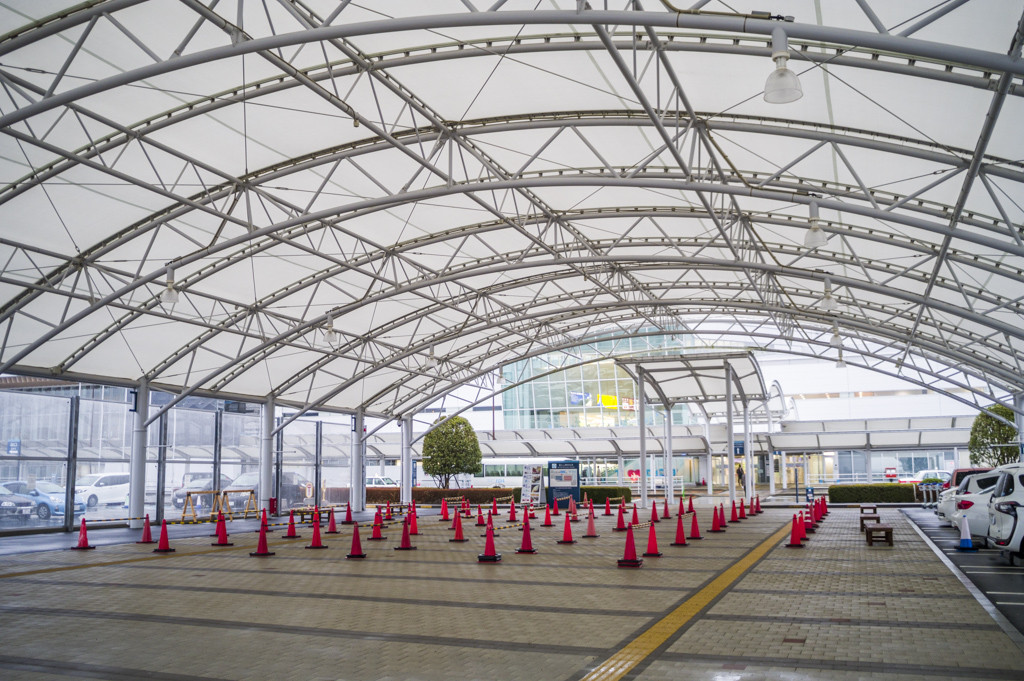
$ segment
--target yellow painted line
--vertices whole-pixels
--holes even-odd
[[[617,681],[627,674],[682,627],[786,537],[790,530],[788,524],[774,534],[662,619],[585,676],[582,681]]]

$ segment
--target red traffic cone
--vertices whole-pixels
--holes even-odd
[[[689,499],[688,509],[688,513],[694,513],[693,499],[692,495]]]
[[[563,533],[563,538],[557,541],[558,544],[573,544],[577,542],[572,538],[572,534],[569,514],[567,512]]]
[[[162,520],[161,530],[161,534],[158,546],[153,552],[158,553],[168,553],[175,552],[176,549],[170,548],[166,520]]]
[[[486,521],[485,521],[482,513],[482,509],[480,504],[478,504],[478,514],[476,526],[481,526],[481,527],[486,525]]]
[[[495,536],[501,536],[494,531],[493,518],[493,514],[489,510],[487,518],[485,534],[480,535],[485,537],[487,531],[491,532]]]
[[[807,524],[803,515],[802,511],[798,513],[798,521],[800,532],[800,537],[802,541],[809,539],[807,531]]]
[[[328,530],[324,533],[329,534],[338,534],[334,510],[333,507],[329,509],[329,517]]]
[[[396,550],[416,550],[417,547],[411,546],[408,517],[403,522],[403,531],[400,546],[398,547],[392,547]]]
[[[637,558],[633,534],[632,525],[628,525],[627,531],[624,555],[622,559],[618,560],[618,567],[638,568],[642,566],[643,560]]]
[[[727,527],[726,518],[724,510],[724,503],[720,503],[719,508],[719,518],[720,528],[722,532],[726,531]]]
[[[449,540],[449,542],[464,542],[469,541],[463,535],[463,530],[461,518],[460,514],[456,513],[454,521],[455,529],[456,534],[455,534],[454,538]]]
[[[667,497],[664,501],[664,505],[662,519],[666,519],[672,517],[669,510]]]
[[[658,550],[657,541],[657,537],[654,525],[650,524],[647,551],[642,555],[645,557],[661,557],[662,553]]]
[[[700,533],[697,515],[693,513],[691,524],[691,529],[689,539],[692,540],[699,540],[704,539]]]
[[[418,528],[417,515],[416,510],[414,502],[410,507],[409,519],[410,529],[410,535],[418,535]]]
[[[496,497],[492,497],[492,506],[491,513],[495,515],[498,513],[497,502]]]
[[[354,523],[351,549],[350,553],[346,555],[346,559],[362,559],[366,557],[366,555],[361,548],[361,544],[358,523]]]
[[[791,548],[802,548],[804,547],[801,542],[801,535],[800,531],[802,523],[799,522],[796,513],[793,516],[790,542],[784,546]]]
[[[386,509],[385,520],[393,520],[393,515],[389,499],[386,503]]]
[[[652,505],[652,514],[650,522],[653,523],[651,524],[660,522],[657,505],[655,501]]]
[[[523,533],[521,547],[515,551],[520,554],[534,554],[538,552],[532,546],[529,519],[528,517],[524,518]]]
[[[370,540],[378,541],[387,539],[382,535],[382,530],[383,520],[379,508],[378,508],[372,528]]]
[[[810,517],[810,511],[801,514],[803,518],[804,524],[804,529],[805,535],[807,534],[816,533],[813,523]],[[803,539],[807,539],[806,535]]]
[[[346,511],[345,518],[342,522],[343,525],[352,525],[354,522],[350,503],[346,503]],[[390,510],[388,514],[390,520]]]
[[[144,525],[141,540],[135,543],[140,544],[148,544],[157,543],[152,538],[149,514],[145,514]]]
[[[528,513],[529,519],[535,519],[536,517],[535,511],[531,502],[528,506]]]
[[[87,536],[86,523],[84,516],[81,521],[79,537],[77,545],[70,548],[74,550],[91,550],[97,547],[89,545]]]
[[[679,503],[678,515],[681,516],[685,514],[685,500],[684,498],[680,498]]]
[[[756,495],[755,500],[755,507],[756,511],[755,511],[758,515],[762,513],[762,511],[760,503],[759,495]]]
[[[628,529],[625,523],[624,508],[620,505],[618,509],[617,524],[613,531],[625,531]]]
[[[605,510],[603,514],[605,516],[611,516],[610,498],[606,497]]]
[[[445,522],[450,520],[448,507],[446,499],[443,498],[441,505],[441,516],[438,522]]]
[[[579,522],[578,514],[578,510],[574,500],[571,496],[569,502],[569,513],[571,516],[571,522]]]
[[[210,545],[215,546],[233,546],[233,543],[228,543],[228,536],[226,528],[226,524],[223,513],[219,513],[218,516],[216,537],[218,537],[218,541]]]
[[[269,527],[266,508],[261,510],[261,518],[260,529],[256,530],[255,532],[263,531],[267,533],[272,533],[275,531]]]
[[[512,499],[510,507],[509,522],[517,522],[516,513],[516,509],[514,499]]]
[[[745,511],[745,507],[744,500],[740,498],[739,505],[739,519],[742,520],[746,519],[747,515]]]
[[[636,503],[633,503],[633,507],[632,524],[635,525],[639,525],[638,512]]]
[[[732,502],[731,515],[729,521],[730,523],[739,522],[739,518],[737,513],[736,503],[734,499]]]
[[[822,497],[823,510],[825,515],[828,515],[829,511],[828,512],[828,507],[826,497]]]
[[[501,561],[501,555],[496,553],[494,541],[493,527],[489,525],[486,532],[485,548],[484,553],[478,555],[478,562],[483,563],[497,563]]]
[[[553,496],[553,502],[552,507],[553,505],[552,516],[556,517],[560,515],[560,498]]]
[[[275,555],[275,553],[269,551],[266,535],[267,533],[267,529],[265,521],[260,523],[257,551],[249,554],[252,557],[266,557]]]
[[[594,517],[594,509],[593,500],[588,500],[589,515]]]
[[[718,507],[713,507],[713,518],[711,527],[710,532],[715,533],[719,533],[725,531],[721,526],[719,518]]]
[[[290,510],[289,513],[289,520],[287,533],[281,538],[286,538],[290,539],[301,538],[301,536],[296,534],[296,529],[294,521],[294,512]]]
[[[674,542],[669,545],[673,546],[687,546],[685,530],[683,524],[683,515],[677,515],[677,525],[675,538]]]
[[[546,505],[545,510],[545,519],[543,523],[542,522],[542,527],[550,527],[554,525],[551,519],[552,513],[551,515],[551,510],[550,505]]]
[[[304,548],[309,549],[325,549],[329,546],[322,544],[321,539],[319,513],[314,513],[313,532],[311,543]]]
[[[585,538],[598,538],[599,536],[596,532],[595,522],[595,518],[592,508],[588,518],[588,525],[586,533],[582,536]]]

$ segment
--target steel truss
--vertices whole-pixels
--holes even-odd
[[[79,26],[86,26],[49,86],[0,67],[0,86],[16,108],[0,112],[0,132],[47,157],[0,190],[0,207],[84,169],[158,196],[167,206],[72,255],[4,236],[0,283],[22,289],[0,308],[0,370],[73,376],[77,365],[121,334],[153,319],[191,330],[191,340],[141,369],[154,386],[175,387],[178,396],[149,420],[190,394],[237,394],[253,372],[283,356],[302,355],[305,365],[269,388],[274,399],[299,408],[353,409],[388,418],[403,417],[516,359],[570,351],[596,334],[610,338],[666,333],[749,337],[786,343],[792,353],[828,358],[826,336],[838,323],[860,364],[944,393],[976,408],[991,400],[1015,407],[1007,395],[1024,390],[1024,295],[1011,293],[1024,282],[1024,239],[1000,183],[1024,184],[1024,162],[994,156],[986,147],[1004,98],[1022,96],[1021,31],[1007,54],[933,44],[908,37],[787,23],[794,61],[872,70],[997,92],[974,151],[930,141],[802,121],[695,111],[668,55],[684,51],[766,58],[775,21],[644,11],[491,11],[333,25],[299,0],[278,0],[300,30],[258,37],[196,0],[184,0],[197,24],[170,58],[161,58],[116,15],[140,1],[108,0],[66,12],[0,38],[0,57]],[[399,67],[490,56],[582,52],[606,53],[641,109],[540,112],[451,122],[393,75]],[[190,156],[158,138],[179,123],[294,89],[316,95],[342,118],[367,128],[371,136],[239,175]],[[84,98],[174,71],[247,54],[256,56],[281,73],[192,101],[131,124],[90,110]],[[360,229],[361,220],[448,198],[459,198],[494,218],[390,243]],[[77,87],[57,88],[95,25],[109,21],[154,62]],[[589,25],[593,32],[508,35],[365,53],[351,41],[373,33],[467,26],[536,25]],[[215,275],[265,256],[286,258],[296,252],[317,260],[318,266],[255,301],[217,291]],[[844,147],[934,163],[936,178],[905,194],[863,185]],[[737,169],[720,144],[730,135],[777,136],[816,145],[772,167]],[[674,201],[578,208],[555,207],[541,197],[543,189],[637,189]],[[607,127],[654,132],[659,146],[630,167],[609,163],[589,132]],[[49,141],[31,125],[55,109],[111,130],[71,150]],[[168,177],[155,182],[117,168],[128,147],[141,149],[156,175],[160,159],[172,159],[204,188],[187,195]],[[339,78],[368,80],[377,102],[390,97],[411,125],[354,109],[336,89]],[[523,130],[551,133],[519,169],[505,168],[489,149],[493,139]],[[168,309],[158,298],[171,270],[148,251],[168,231],[194,243],[170,258],[184,306]],[[336,173],[356,170],[379,190],[337,205],[312,208]],[[819,149],[839,154],[856,184],[799,175],[792,168]],[[597,165],[554,166],[542,154],[560,136],[575,137],[592,152]],[[346,315],[394,301],[408,307],[407,314],[378,321],[359,332],[345,330]],[[326,45],[344,57],[300,68],[282,55],[284,46]],[[799,245],[810,203],[819,205],[829,245],[809,251]],[[360,163],[395,153],[416,168],[411,178],[374,175]],[[34,352],[75,335],[84,337],[51,369],[32,365]],[[204,23],[222,30],[230,44],[189,53],[185,47]],[[311,304],[319,290],[358,280],[361,293],[327,307]],[[926,192],[959,175],[963,184],[956,206],[922,197]],[[669,220],[714,225],[707,233],[682,237],[668,234],[659,222]],[[975,178],[991,198],[997,216],[965,208]],[[305,206],[290,200],[278,185],[293,180],[319,187]],[[606,238],[593,230],[599,220],[634,220],[626,233]],[[815,308],[828,281],[846,310],[829,314]],[[149,243],[137,271],[118,264],[118,253]],[[42,323],[46,328],[28,343],[8,345],[13,330]],[[329,315],[339,325],[340,343],[326,348],[320,337]],[[671,85],[667,101],[651,93],[648,68]],[[219,224],[209,242],[194,237],[197,219]],[[500,236],[517,248],[480,255],[480,247]],[[60,318],[45,320],[37,310],[56,299],[64,309]],[[441,268],[419,256],[429,248],[449,258]],[[641,222],[658,227],[658,237],[629,234]],[[97,331],[88,322],[113,311],[112,320]],[[442,350],[440,373],[428,369],[436,347]],[[627,39],[609,27],[635,27]],[[881,245],[889,249],[882,258],[866,254]],[[238,344],[238,352],[225,352],[226,338]]]

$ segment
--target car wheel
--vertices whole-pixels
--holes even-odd
[[[50,509],[47,505],[43,504],[38,504],[36,514],[39,519],[44,521],[49,519],[51,515]]]
[[[98,497],[95,495],[91,495],[87,501],[87,506],[90,508],[95,508],[98,503]]]

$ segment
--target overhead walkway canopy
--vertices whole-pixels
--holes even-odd
[[[758,434],[758,440],[766,441],[770,450],[788,452],[813,452],[851,450],[911,450],[964,448],[968,444],[974,417],[965,416],[918,418],[783,422],[782,432]]]

